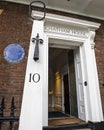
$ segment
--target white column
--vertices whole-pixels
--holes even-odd
[[[88,120],[93,121],[102,121],[103,119],[103,115],[101,103],[100,92],[99,88],[98,75],[97,70],[95,57],[94,46],[95,43],[94,42],[95,32],[94,31],[90,31],[89,35],[89,39],[84,43],[85,58],[86,64],[87,81],[88,85],[84,87],[87,87],[88,107]]]
[[[19,130],[42,130],[42,97],[43,79],[43,70],[44,72],[43,66],[44,60],[43,62],[44,48],[44,41],[43,44],[39,44],[39,60],[35,62],[33,59],[35,45],[36,44],[32,42],[32,38],[36,38],[38,32],[39,34],[39,38],[44,40],[43,37],[43,32],[44,22],[42,21],[38,21],[34,20],[33,23],[32,32],[30,41],[30,45],[28,57],[27,67],[26,71],[25,80],[23,96],[21,112],[20,119]]]

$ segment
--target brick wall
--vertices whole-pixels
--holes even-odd
[[[103,113],[104,111],[104,20],[101,24],[100,28],[96,31],[95,44],[96,45],[95,48],[96,59],[97,63],[98,75],[100,87],[102,101]]]
[[[3,13],[0,16],[0,101],[2,96],[5,96],[6,108],[7,110],[10,106],[10,104],[12,96],[16,97],[15,98],[15,103],[17,110],[16,114],[19,115],[20,112],[21,100],[22,95],[23,91],[24,82],[26,67],[28,52],[29,45],[31,32],[32,25],[32,21],[29,19],[28,14],[28,6],[4,2],[0,2],[1,9],[4,9]],[[22,61],[18,62],[20,63],[15,63],[15,64],[7,62],[4,58],[3,53],[4,50],[6,46],[13,43],[18,43],[24,48],[25,52],[25,56]],[[7,112],[6,114],[8,114],[8,109]]]
[[[18,109],[17,113],[15,114],[19,115],[20,111],[22,95],[23,91],[24,82],[26,67],[28,52],[28,50],[30,38],[32,26],[32,22],[29,18],[28,13],[28,6],[26,5],[12,3],[4,2],[0,2],[0,8],[5,10],[1,13],[0,18],[0,101],[2,96],[5,96],[6,100],[6,107],[7,109],[10,105],[10,102],[13,95],[15,98],[15,104]],[[64,15],[76,18],[83,19],[95,22],[97,22],[101,23],[101,24],[100,28],[96,31],[96,35],[95,39],[96,47],[95,49],[97,64],[99,79],[101,94],[102,98],[103,110],[104,108],[104,21],[99,20],[91,18],[81,16],[65,13],[64,13],[57,11],[49,10],[47,9],[48,12]],[[5,60],[3,56],[3,52],[6,46],[13,43],[19,43],[25,50],[25,56],[23,60],[16,64],[9,63]]]

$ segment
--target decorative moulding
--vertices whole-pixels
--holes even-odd
[[[45,22],[49,21],[50,22],[54,22],[58,24],[61,23],[65,25],[68,25],[66,24],[70,25],[69,24],[75,26],[79,26],[79,27],[88,29],[93,30],[95,30],[99,28],[100,24],[95,22],[88,21],[75,18],[68,17],[54,14],[48,13],[46,13]],[[33,9],[32,14],[32,15],[38,17],[42,17],[43,13],[38,11],[34,11]]]
[[[88,38],[89,37],[89,33],[90,31],[94,31],[98,29],[100,25],[99,23],[92,22],[84,20],[77,19],[64,16],[54,14],[48,13],[47,13],[45,18],[44,25],[44,31],[48,33],[54,33],[68,35],[78,37],[84,38]],[[38,17],[42,17],[43,14],[41,13],[43,12],[35,11],[33,9],[32,14],[33,16]]]

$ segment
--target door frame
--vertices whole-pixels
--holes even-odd
[[[97,69],[96,64],[94,48],[95,42],[94,44],[95,31],[100,25],[96,23],[84,21],[83,20],[73,19],[67,17],[55,15],[48,14],[50,15],[47,15],[44,25],[45,26],[44,31],[44,40],[45,44],[44,51],[44,62],[45,60],[44,67],[44,73],[45,73],[44,77],[45,77],[43,89],[44,89],[48,92],[48,52],[49,46],[56,47],[56,46],[61,48],[65,47],[68,48],[73,47],[74,50],[76,48],[74,47],[79,47],[81,58],[82,73],[83,83],[86,81],[88,82],[88,86],[86,88],[83,84],[84,91],[84,95],[85,111],[85,119],[83,120],[88,121],[88,120],[93,121],[99,121],[103,120],[103,115],[101,102],[99,86]],[[43,102],[47,105],[43,106],[43,126],[48,125],[48,94],[46,96],[43,92],[43,97],[44,101]],[[69,25],[74,27],[75,28],[71,30],[66,29],[67,27],[68,29]],[[94,114],[97,113],[97,115]],[[63,43],[64,40],[64,45]],[[94,93],[91,92],[93,91]],[[47,91],[46,89],[47,87]]]
[[[70,48],[75,49],[79,47],[79,48],[81,47],[83,43],[83,38],[79,43],[79,39],[76,40],[76,38],[74,42],[72,40],[68,35],[67,37],[64,35],[57,34],[51,33],[45,33],[44,36],[44,40],[46,44],[45,51],[44,50],[45,54],[45,58],[44,62],[45,60],[44,67],[45,65],[44,72],[45,75],[43,76],[46,77],[46,80],[44,80],[45,83],[43,84],[47,84],[42,88],[44,89],[48,92],[48,61],[49,57],[48,56],[49,46],[55,46],[53,47],[57,48],[64,48],[62,49],[66,48],[69,49],[67,48],[72,49]],[[48,93],[46,94],[47,95],[43,94],[44,98],[43,98],[45,102],[47,101],[47,103],[45,103],[46,105],[43,106],[43,115],[44,121],[46,121],[47,126],[48,124],[48,118],[47,118],[48,116]],[[53,42],[52,45],[51,44],[50,42],[52,41]],[[61,42],[62,40],[62,44]],[[72,44],[73,42],[73,46]],[[86,98],[85,96],[84,98]],[[84,120],[86,120],[85,118]]]
[[[62,44],[58,43],[57,45],[57,41],[58,40],[60,41],[60,39],[55,40],[54,41],[54,46],[53,44],[51,45],[55,48],[62,48],[63,49],[68,48],[73,50],[74,55],[73,59],[74,57],[74,63],[75,71],[75,75],[76,79],[75,80],[77,79],[76,74],[77,76],[76,72],[76,68],[77,70],[76,65],[75,53],[78,49],[79,51],[79,55],[81,55],[80,52],[80,48],[81,48],[83,43],[81,42],[80,44],[78,41],[77,45],[76,43],[77,42],[73,43],[74,45],[75,43],[76,45],[72,46],[72,43],[72,41],[68,40],[66,42],[64,38],[63,47]],[[66,68],[62,75],[62,110],[65,111],[64,104],[64,87],[63,78],[65,74],[68,74],[69,77],[69,70],[67,65],[64,67]],[[76,80],[76,92],[77,102],[76,106],[77,104],[78,113],[78,117],[83,120],[86,120],[87,117],[85,117],[80,114],[80,109],[79,111],[80,105],[79,107],[80,102],[79,104],[79,97],[80,99],[79,95],[77,87],[78,87],[77,82]],[[85,70],[84,67],[83,63],[86,64],[84,63],[85,62],[81,63],[81,67],[83,68],[80,68]],[[85,72],[83,73],[83,77],[86,77],[84,75],[87,73]],[[50,46],[51,46],[49,42],[48,45],[48,50]],[[85,113],[83,114],[86,115],[85,112],[86,114],[86,109],[84,108]],[[70,88],[70,79],[69,81],[69,90]],[[87,101],[86,100],[84,96],[84,101],[85,101]],[[62,39],[63,41],[62,37],[61,35],[61,41]],[[70,107],[70,112],[71,110],[71,105]],[[85,103],[86,102],[84,102],[84,107],[85,105]],[[71,100],[70,98],[70,102],[71,104]],[[83,61],[83,60],[84,59],[80,60]],[[82,78],[83,82],[84,82],[84,81]],[[59,38],[59,36],[57,37]],[[71,46],[70,44],[71,42]],[[84,94],[84,91],[83,92]]]
[[[98,120],[100,119],[101,121],[101,117],[103,119],[101,116],[97,119],[95,119],[97,118],[93,116],[95,115],[94,113],[92,117],[92,113],[93,111],[94,110],[93,106],[94,108],[93,104],[94,106],[93,97],[89,94],[92,94],[89,92],[93,91],[93,89],[96,89],[95,92],[96,90],[99,92],[101,91],[99,91],[95,88],[90,89],[92,88],[89,86],[92,86],[91,79],[88,79],[92,77],[87,77],[91,75],[88,74],[88,71],[89,71],[90,74],[91,70],[93,72],[92,73],[96,73],[97,72],[97,68],[94,72],[91,69],[89,65],[89,61],[85,61],[89,59],[84,59],[83,56],[86,56],[84,57],[89,58],[89,56],[85,55],[89,52],[85,52],[86,44],[89,44],[86,41],[86,39],[80,39],[80,42],[78,37],[78,39],[76,39],[76,36],[75,39],[76,41],[75,40],[74,42],[78,41],[76,47],[80,47],[79,48],[81,55],[81,59],[82,71],[83,83],[85,82],[83,81],[88,81],[88,84],[90,84],[87,89],[87,87],[84,87],[84,95],[85,111],[85,119],[82,119],[86,121],[91,120],[93,121]],[[47,72],[47,75],[44,77],[48,77],[48,53],[49,43],[50,45],[49,40],[52,39],[59,39],[59,41],[61,40],[66,40],[66,42],[63,46],[67,46],[68,48],[67,42],[69,42],[69,48],[70,46],[70,42],[73,42],[70,40],[72,40],[68,35],[67,37],[67,41],[66,38],[66,36],[62,35],[64,36],[57,34],[50,34],[45,33],[44,38],[46,42],[47,40],[46,47],[47,45],[46,50],[48,50],[44,52],[46,52],[45,56],[46,54],[46,62],[45,67],[47,68],[44,68],[44,73]],[[47,86],[47,93],[48,91],[48,82],[48,78],[46,78],[47,80],[45,80],[47,83],[46,82]],[[95,94],[93,96],[98,98],[99,100],[100,96],[96,94]],[[43,112],[43,118],[44,116],[45,118],[44,114],[46,114],[47,116],[48,117],[47,113],[48,115],[48,111],[45,112]],[[90,69],[86,71],[86,69],[87,67],[85,67],[87,63],[88,67],[88,69]],[[46,99],[48,100],[48,97],[45,97],[47,98],[43,98]],[[46,120],[47,120],[47,125],[48,123],[48,118]],[[44,105],[43,107],[43,111],[44,111]],[[97,85],[99,84],[96,84],[97,88],[98,87]],[[57,43],[53,43],[56,44],[57,47]],[[46,89],[46,85],[45,88],[43,89]],[[98,104],[101,103],[100,101]],[[91,59],[90,62],[92,62]],[[93,63],[96,64],[96,63],[97,62]],[[97,101],[96,99],[95,103]],[[59,42],[58,45],[59,47]],[[87,48],[90,49],[91,49],[91,48]],[[45,96],[44,93],[43,95]],[[88,96],[90,95],[91,97]],[[46,111],[46,106],[45,109]],[[99,109],[98,106],[97,108]],[[89,46],[91,47],[91,45]],[[90,104],[91,102],[91,106]],[[91,109],[92,109],[93,109],[92,111]],[[48,108],[48,105],[47,106]]]

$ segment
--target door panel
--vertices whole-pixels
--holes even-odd
[[[68,63],[69,73],[70,87],[70,113],[72,116],[76,116],[77,118],[78,114],[77,101],[77,97],[76,92],[77,94],[76,89],[76,85],[75,72],[74,59],[74,55],[73,50],[69,50],[68,55]]]
[[[70,101],[69,97],[70,99],[69,94],[69,85],[68,74],[67,74],[63,76],[65,77],[63,79],[64,83],[64,101],[65,113],[70,114]]]
[[[74,55],[75,53],[75,66],[76,76],[76,80],[77,94],[78,108],[78,112],[79,118],[83,119],[84,121],[85,117],[85,112],[84,97],[83,85],[82,76],[81,64],[79,50],[78,48],[77,51],[76,49]]]

